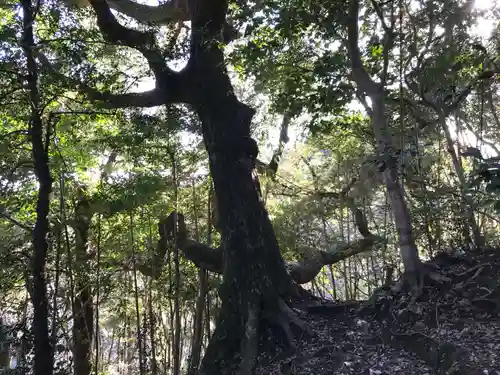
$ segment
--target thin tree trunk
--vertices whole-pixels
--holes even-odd
[[[156,324],[155,314],[153,308],[153,279],[154,278],[150,277],[148,283],[147,308],[148,319],[149,325],[149,333],[151,349],[151,375],[157,375],[158,371],[157,354],[157,347],[155,338],[156,332],[155,328]],[[152,226],[151,215],[152,214],[148,213],[148,225],[149,231],[148,240],[149,248],[153,250],[153,241]],[[153,260],[152,269],[156,271],[157,265],[155,262],[155,257],[152,257]]]
[[[348,281],[348,287],[349,295],[348,299],[355,299],[355,295],[356,291],[355,292],[352,271],[353,269],[352,258],[348,258],[348,265],[346,268],[346,277]],[[347,221],[346,225],[347,229],[347,243],[351,243],[351,234],[350,230],[351,218],[352,215],[349,213],[347,217]]]
[[[173,348],[175,341],[175,322],[174,313],[173,294],[174,287],[173,282],[172,262],[171,260],[170,251],[166,254],[168,254],[168,278],[170,285],[169,284],[168,303],[169,309],[168,313],[169,323],[169,332],[170,340],[167,341],[168,345],[168,366],[169,370],[172,367],[173,359],[175,349]]]
[[[358,22],[359,12],[359,0],[350,0],[348,26],[348,49],[351,60],[353,78],[360,89],[365,95],[369,96],[372,102],[371,124],[374,133],[379,156],[383,158],[384,169],[383,174],[389,197],[389,202],[394,216],[399,242],[400,252],[406,272],[410,275],[418,276],[421,266],[420,260],[413,235],[411,220],[399,174],[392,144],[392,137],[389,131],[387,120],[386,107],[384,99],[384,78],[382,78],[382,84],[376,83],[368,74],[362,62],[358,44],[359,40]],[[384,54],[388,54],[389,50],[384,50]],[[392,35],[386,35],[387,38],[392,38]],[[384,70],[383,77],[388,73]]]
[[[181,327],[180,304],[180,279],[179,256],[179,250],[177,246],[174,246],[174,265],[175,279],[174,302],[175,326],[170,328],[174,330],[173,341],[173,375],[180,375],[181,357]],[[178,183],[177,176],[178,172],[177,167],[177,160],[173,150],[171,151],[172,173],[174,181],[174,192],[175,208],[178,212]],[[177,244],[177,234],[176,232],[177,226],[174,224],[174,244]]]
[[[140,375],[144,375],[143,343],[142,338],[140,316],[139,298],[137,277],[136,262],[136,258],[134,238],[133,232],[134,228],[133,223],[133,213],[130,213],[130,245],[132,249],[133,263],[133,273],[134,293],[136,320],[136,335],[138,352],[139,366],[139,371]]]
[[[111,337],[111,341],[109,350],[108,354],[107,363],[104,365],[108,366],[111,363],[113,352],[114,347],[115,343],[115,337],[116,331],[115,327],[112,328]],[[117,349],[119,349],[119,342],[117,345]],[[118,361],[118,354],[116,357]]]
[[[335,275],[333,270],[333,266],[332,265],[328,265],[328,266],[330,277],[332,291],[331,295],[334,300],[337,300],[337,296],[336,283]]]
[[[213,235],[213,231],[212,210],[213,210],[211,205],[212,199],[213,194],[214,196],[213,185],[212,180],[210,180],[209,192],[207,208],[207,245],[212,247]],[[207,342],[206,347],[211,338],[211,322],[212,316],[211,312],[212,300],[211,295],[209,290],[206,294],[205,315],[205,335]],[[208,284],[208,278],[207,281]]]
[[[465,212],[469,226],[472,231],[474,240],[474,245],[479,247],[484,245],[480,230],[474,215],[472,199],[468,196],[466,191],[467,185],[464,170],[458,155],[455,149],[450,131],[443,113],[439,111],[439,118],[441,126],[444,132],[447,145],[447,150],[451,158],[453,166],[459,182],[459,187],[462,199],[462,206]],[[467,231],[468,238],[470,237],[468,229]],[[458,137],[457,138],[457,142],[459,142]]]
[[[198,271],[198,275],[200,286],[199,293],[196,302],[194,321],[193,333],[191,347],[191,353],[187,375],[194,375],[198,369],[200,361],[203,336],[203,327],[205,304],[208,287],[207,282],[207,271],[201,267]],[[198,213],[196,201],[196,192],[194,182],[192,183],[193,197],[193,209],[195,228],[195,238],[198,243],[200,241],[198,221]],[[208,202],[208,212],[211,213],[210,204],[210,196]],[[209,226],[210,228],[210,215],[208,215]]]
[[[157,375],[158,372],[157,367],[156,348],[155,331],[156,333],[155,326],[156,322],[153,307],[152,278],[149,279],[148,287],[149,291],[148,292],[148,302],[149,324],[149,333],[151,345],[151,375]]]
[[[8,369],[10,360],[9,355],[9,348],[5,341],[6,339],[5,328],[3,323],[3,319],[0,315],[0,369]]]
[[[75,231],[75,286],[77,288],[74,301],[73,342],[74,368],[75,375],[89,375],[92,370],[92,342],[94,330],[92,288],[90,280],[90,267],[87,253],[89,232],[91,219],[90,208],[90,204],[86,196],[86,191],[82,189],[78,198],[79,200],[76,208],[74,229]]]
[[[35,22],[33,9],[31,0],[20,0],[23,12],[23,27],[21,44],[26,59],[27,73],[27,82],[31,111],[29,123],[29,131],[32,147],[32,154],[35,174],[39,184],[36,206],[36,220],[32,235],[33,247],[33,256],[31,260],[32,274],[32,300],[34,315],[33,319],[34,337],[34,375],[53,375],[53,350],[49,336],[48,323],[48,304],[46,278],[46,265],[48,248],[47,235],[49,231],[49,216],[50,194],[52,190],[52,179],[49,167],[49,155],[50,127],[45,128],[45,143],[44,139],[44,125],[42,121],[42,108],[40,102],[40,94],[38,84],[38,68],[33,53],[35,43],[33,30]]]
[[[399,174],[394,158],[391,154],[393,151],[390,138],[387,127],[386,108],[384,101],[383,94],[371,95],[373,106],[372,125],[377,141],[377,148],[380,155],[384,155],[386,162],[385,168],[383,174],[388,193],[389,203],[392,209],[395,224],[398,235],[400,250],[405,270],[408,274],[415,274],[419,272],[420,262],[418,252],[413,235],[413,230],[410,216]]]
[[[57,298],[59,291],[60,267],[60,260],[62,248],[61,243],[61,228],[57,228],[56,237],[55,277],[54,284],[54,289],[52,307],[52,316],[51,339],[52,347],[55,348],[57,343],[57,325],[58,311]],[[53,351],[53,357],[55,352]],[[54,356],[52,360],[54,362]]]
[[[95,319],[95,338],[96,336],[95,345],[95,375],[99,375],[100,364],[99,358],[100,350],[99,339],[100,335],[99,324],[100,314],[99,316],[100,308],[100,282],[101,274],[100,276],[101,268],[101,237],[102,233],[101,222],[101,217],[99,213],[97,220],[97,249],[97,261],[96,266],[97,270],[96,281],[96,286]]]

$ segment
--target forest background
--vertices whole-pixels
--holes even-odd
[[[222,310],[218,289],[223,283],[221,254],[216,251],[229,224],[217,222],[216,205],[222,203],[208,173],[218,151],[208,143],[203,98],[185,99],[181,88],[177,97],[156,99],[165,82],[153,65],[158,55],[172,71],[180,72],[194,55],[196,21],[179,7],[139,1],[149,7],[120,8],[129,1],[15,1],[4,0],[0,7],[0,289],[1,336],[0,367],[51,369],[51,373],[194,373],[209,345]],[[237,98],[256,111],[249,130],[260,148],[254,170],[288,272],[292,280],[322,299],[341,301],[368,299],[376,289],[407,274],[415,256],[424,261],[443,251],[498,245],[500,234],[500,121],[498,116],[499,10],[495,2],[480,1],[344,1],[269,0],[230,3],[224,28],[214,50],[224,50],[224,60]],[[134,33],[110,34],[105,28],[116,21],[144,37],[154,31],[155,39],[131,43]],[[182,213],[187,232],[167,225],[172,212]],[[405,247],[402,222],[410,225],[414,246]],[[395,199],[387,176],[396,176],[399,198]],[[394,210],[398,202],[405,202],[405,210]],[[225,142],[230,143],[232,135],[226,130]],[[45,350],[35,343],[50,342]],[[44,312],[32,307],[45,306]]]

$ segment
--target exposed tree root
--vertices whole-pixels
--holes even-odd
[[[383,310],[390,307],[393,299],[392,297],[406,292],[411,295],[410,305],[414,303],[420,299],[424,293],[425,288],[429,286],[439,286],[451,282],[450,278],[441,274],[439,268],[433,266],[429,264],[421,264],[418,272],[408,273],[404,273],[398,281],[393,286],[385,285],[375,291],[369,299],[359,308],[358,312],[362,314],[373,309]]]
[[[470,268],[463,272],[457,275],[457,277],[463,277],[475,271],[475,273],[472,277],[467,280],[467,282],[471,281],[478,277],[480,273],[484,270],[484,268],[488,266],[488,267],[491,266],[491,263],[487,262],[488,263],[482,263]]]
[[[264,310],[263,313],[263,318],[275,326],[280,327],[285,336],[287,346],[295,351],[296,348],[294,336],[291,327],[293,325],[300,329],[303,332],[311,336],[315,336],[313,332],[307,324],[307,323],[300,319],[297,315],[285,302],[282,298],[279,298],[274,309]]]
[[[330,315],[334,315],[344,313],[352,309],[357,309],[361,306],[359,301],[346,301],[344,302],[336,302],[334,303],[330,302],[326,302],[315,305],[311,305],[307,307],[307,312],[311,314],[320,314],[326,316]]]
[[[419,268],[417,272],[408,273],[404,273],[399,281],[395,285],[390,288],[393,293],[399,293],[406,290],[412,293],[412,302],[414,302],[422,296],[425,286],[430,285],[437,285],[445,283],[449,283],[451,279],[441,274],[439,270],[427,264],[422,264]]]
[[[216,370],[218,375],[228,374],[249,375],[253,373],[259,353],[259,336],[261,324],[265,322],[271,329],[273,336],[284,338],[284,345],[293,351],[297,350],[296,340],[292,331],[292,326],[313,337],[314,333],[307,323],[300,319],[296,312],[288,306],[283,298],[279,297],[263,301],[258,301],[246,304],[249,309],[244,322],[241,321],[241,316],[238,309],[234,310],[234,306],[226,305],[229,311],[223,312],[217,324],[211,343],[211,350],[207,351],[201,366],[200,375],[213,375]],[[226,369],[221,373],[219,368]]]

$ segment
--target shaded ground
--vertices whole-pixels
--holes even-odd
[[[401,374],[429,375],[436,374],[474,375],[485,374],[500,375],[500,249],[489,249],[481,251],[472,251],[462,255],[441,254],[428,263],[452,281],[438,286],[426,286],[421,297],[413,302],[409,294],[380,290],[371,301],[362,303],[315,305],[297,310],[302,319],[308,322],[315,333],[315,337],[297,336],[297,348],[294,352],[281,347],[279,343],[262,340],[261,347],[262,353],[258,359],[257,374],[305,375],[342,374],[378,375]]]

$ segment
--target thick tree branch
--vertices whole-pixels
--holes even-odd
[[[156,6],[152,6],[145,4],[140,4],[131,0],[107,0],[107,2],[111,8],[142,23],[146,23],[167,24],[178,21],[187,21],[191,18],[189,13],[187,0],[172,0],[166,3]]]
[[[169,98],[162,98],[165,100],[163,104],[167,104],[170,102],[183,102],[187,99],[182,95],[185,91],[184,78],[184,73],[177,73],[168,67],[161,51],[156,45],[155,37],[154,33],[138,31],[124,27],[117,21],[106,1],[107,0],[90,0],[90,3],[94,9],[97,16],[97,23],[105,39],[115,44],[127,46],[138,50],[146,58],[147,62],[155,77],[156,88],[162,90],[163,93],[169,93]]]
[[[355,218],[356,225],[363,238],[351,243],[343,243],[338,245],[326,252],[315,249],[304,249],[301,261],[287,261],[287,269],[292,279],[299,284],[307,283],[313,280],[321,270],[324,265],[330,265],[357,254],[370,251],[374,244],[383,242],[383,238],[372,234],[368,228],[367,222],[362,212],[356,206],[353,199],[346,196],[355,180],[339,193],[325,192],[316,195],[320,198],[328,197],[342,200],[351,210]],[[160,221],[158,226],[160,237],[156,250],[149,264],[143,264],[137,267],[144,275],[158,278],[161,274],[166,253],[175,244],[180,249],[186,259],[192,261],[195,265],[216,273],[223,273],[223,247],[213,248],[190,239],[182,214],[174,212]],[[174,224],[177,220],[177,230],[174,242]]]
[[[394,21],[391,22],[391,26],[387,25],[382,9],[376,0],[371,0],[372,7],[373,7],[378,17],[382,24],[382,27],[384,31],[383,56],[383,67],[381,75],[381,86],[385,85],[387,79],[389,63],[390,53],[394,44],[395,37],[394,30]]]
[[[322,251],[315,249],[305,249],[303,258],[299,261],[291,261],[287,262],[287,267],[291,277],[296,283],[301,284],[311,282],[319,273],[323,266],[334,264],[357,254],[370,251],[375,243],[383,242],[383,238],[373,235],[372,236],[360,239],[350,243],[339,244],[328,251]]]
[[[277,148],[273,154],[271,160],[267,164],[260,160],[256,159],[256,167],[258,172],[270,176],[273,180],[277,173],[279,163],[283,154],[286,143],[289,141],[288,131],[289,127],[292,117],[291,112],[288,111],[284,113],[281,125],[279,143]]]
[[[100,91],[78,80],[70,78],[58,71],[42,53],[37,53],[37,57],[44,70],[49,71],[51,75],[59,80],[63,84],[69,84],[75,87],[87,96],[89,100],[93,101],[102,102],[104,107],[110,109],[120,108],[141,107],[148,108],[163,105],[167,103],[184,102],[184,90],[178,89],[168,91],[169,95],[167,95],[161,89],[157,88],[145,92],[135,93],[116,94],[106,91]],[[181,78],[179,73],[175,75],[171,76],[171,87],[181,87]]]
[[[102,102],[104,107],[110,109],[122,108],[139,107],[148,108],[158,106],[165,104],[165,99],[162,95],[161,91],[157,89],[139,93],[114,94],[109,92],[102,92],[81,83],[79,86],[80,91],[84,92],[91,101],[97,101]]]
[[[123,26],[117,21],[110,8],[106,0],[91,0],[89,1],[97,16],[97,23],[105,39],[115,44],[119,44],[131,47],[132,48],[147,48],[155,46],[155,37],[153,33],[149,32],[143,32],[127,28]]]
[[[384,15],[382,9],[378,3],[378,2],[374,0],[370,0],[370,2],[375,11],[375,12],[377,15],[382,24],[382,26],[385,32],[388,32],[390,29],[392,32],[392,28],[388,26],[387,25],[385,21]]]
[[[329,197],[332,198],[337,199],[347,206],[353,214],[355,220],[356,226],[360,234],[364,237],[372,237],[373,235],[368,228],[368,224],[364,215],[360,209],[356,205],[353,198],[347,196],[344,191],[340,193],[330,192],[319,192],[318,195],[321,198],[325,198]],[[354,178],[351,186],[357,181]]]
[[[182,27],[183,23],[192,19],[192,14],[189,10],[188,0],[174,0],[155,6],[138,3],[132,0],[105,0],[110,8],[123,14],[131,18],[140,23],[149,24],[166,25],[174,23],[179,23],[178,31]],[[224,27],[223,34],[224,42],[228,43],[235,39],[238,33],[235,27],[227,22]],[[85,7],[90,5],[89,0],[79,0],[79,7]],[[177,36],[172,39],[177,40]]]
[[[156,250],[153,254],[153,258],[144,264],[138,265],[139,271],[145,275],[150,277],[157,278],[161,275],[164,263],[165,255],[174,244],[174,238],[173,231],[176,220],[177,222],[177,230],[175,237],[177,242],[176,246],[181,250],[186,259],[190,260],[198,267],[203,268],[216,273],[222,273],[223,269],[223,252],[221,248],[213,248],[195,241],[189,239],[183,215],[173,212],[167,217],[160,220],[158,224],[159,238]]]
[[[289,140],[288,131],[289,127],[292,117],[291,112],[286,111],[283,116],[281,127],[278,147],[274,153],[268,165],[268,170],[271,174],[273,179],[276,175],[279,163],[283,154],[284,149],[286,144]]]
[[[358,24],[359,10],[359,0],[350,0],[349,10],[349,14],[347,22],[348,36],[347,45],[349,56],[350,54],[352,69],[352,75],[355,81],[361,89],[363,91],[369,96],[375,94],[379,91],[379,86],[374,82],[365,69],[361,57],[361,55],[358,44],[359,38]]]
[[[390,30],[386,31],[384,36],[383,53],[383,67],[381,75],[381,82],[379,86],[384,87],[387,81],[389,64],[390,57],[390,53],[394,45],[395,35],[391,28]]]

